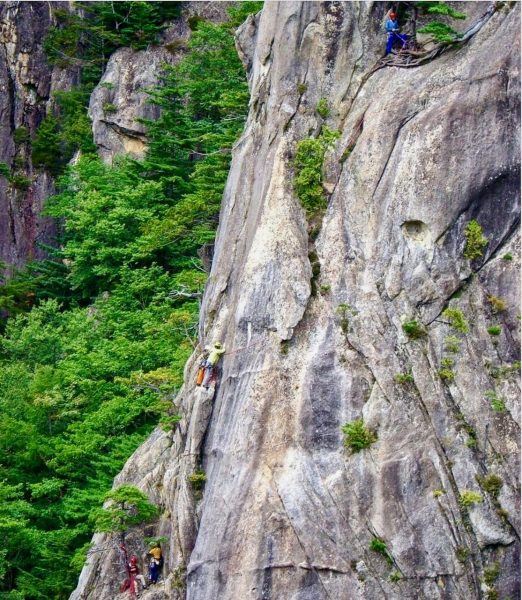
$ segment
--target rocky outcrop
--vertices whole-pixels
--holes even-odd
[[[266,2],[262,13],[245,24],[238,38],[239,51],[250,70],[251,108],[245,132],[237,144],[223,202],[212,270],[203,302],[200,326],[201,343],[221,339],[227,348],[217,389],[207,392],[194,386],[197,353],[187,362],[185,385],[174,402],[183,419],[174,433],[157,432],[132,456],[115,483],[135,482],[163,509],[162,518],[146,534],[167,537],[164,581],[142,597],[197,600],[448,599],[499,597],[519,598],[519,380],[519,172],[519,5],[501,4],[469,42],[418,68],[372,70],[382,53],[382,3]],[[325,125],[342,133],[325,160],[323,178],[330,202],[323,218],[307,218],[291,185],[297,141],[318,134],[324,121],[315,108],[322,97],[331,109]],[[118,598],[117,550],[111,537],[99,536],[71,599]],[[343,445],[342,425],[360,417],[377,438],[369,447],[355,454]],[[489,241],[482,256],[471,262],[463,256],[466,227],[475,218]],[[208,477],[202,499],[190,488],[189,475],[201,465]],[[128,538],[129,549],[141,553],[143,532],[136,530]],[[445,308],[461,310],[466,322],[458,331]],[[500,490],[488,485],[494,474]]]
[[[174,65],[183,57],[191,31],[189,22],[192,17],[219,22],[227,20],[226,10],[232,2],[199,2],[186,4],[179,18],[174,21],[163,34],[159,44],[137,52],[130,48],[119,48],[110,58],[101,81],[92,93],[89,108],[89,115],[93,123],[93,136],[101,157],[110,164],[116,155],[129,154],[136,158],[142,158],[146,149],[146,127],[140,120],[156,120],[159,116],[159,107],[149,102],[150,98],[148,91],[158,83],[164,65]]]
[[[0,162],[7,166],[14,177],[11,184],[5,176],[0,177],[0,260],[12,265],[21,266],[30,258],[41,258],[44,254],[37,244],[51,242],[55,227],[52,220],[41,216],[41,210],[45,199],[54,192],[54,182],[47,172],[33,170],[31,159],[31,141],[48,108],[53,91],[66,89],[75,83],[78,74],[73,70],[49,66],[42,45],[44,39],[53,21],[52,8],[66,8],[67,2],[16,2],[2,2],[0,9],[0,91]]]

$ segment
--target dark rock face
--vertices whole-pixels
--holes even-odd
[[[8,2],[0,4],[1,32],[0,37],[0,161],[22,178],[15,184],[9,183],[5,177],[0,177],[0,260],[16,266],[23,265],[29,258],[41,258],[44,254],[37,246],[37,242],[50,243],[54,234],[54,225],[51,219],[42,217],[40,213],[45,199],[54,192],[54,182],[47,173],[33,169],[31,161],[31,140],[48,109],[52,91],[70,87],[77,77],[76,73],[48,66],[42,46],[42,42],[52,22],[52,8],[68,6],[65,2]]]
[[[371,70],[383,52],[383,2],[266,2],[262,14],[250,19],[238,36],[238,49],[249,72],[252,100],[246,131],[235,147],[200,324],[201,343],[221,340],[227,348],[217,389],[206,392],[193,384],[199,360],[196,353],[186,365],[186,383],[175,402],[184,418],[174,433],[156,432],[130,459],[115,483],[137,483],[165,511],[153,534],[167,536],[165,581],[143,597],[197,600],[382,600],[477,600],[493,596],[519,598],[520,385],[514,361],[519,360],[519,258],[520,5],[502,5],[468,43],[419,68]],[[325,160],[323,176],[329,202],[314,246],[320,268],[313,278],[323,293],[312,294],[308,223],[292,186],[296,142],[318,133],[323,122],[315,106],[325,97],[331,110],[325,125],[342,133]],[[107,600],[117,597],[115,551],[91,556],[71,599]],[[342,424],[361,418],[378,439],[361,452],[351,453],[343,446]],[[463,255],[466,224],[477,218],[488,240],[483,256],[471,263]],[[187,478],[201,465],[208,477],[202,500],[196,497]],[[470,328],[459,333],[442,312],[448,307],[462,311]],[[407,336],[402,325],[414,318],[425,332],[417,340]],[[499,475],[503,482],[498,498],[488,492],[484,477]],[[499,562],[497,580],[485,583],[484,571]],[[139,530],[128,541],[137,552],[144,551]],[[504,401],[505,411],[495,411],[491,404],[491,392]],[[496,313],[491,297],[504,298],[506,309]],[[501,336],[488,333],[492,324],[502,325]],[[95,545],[112,542],[103,536],[95,536]],[[440,375],[443,364],[450,365],[452,375]],[[396,376],[408,373],[413,380],[402,382]]]

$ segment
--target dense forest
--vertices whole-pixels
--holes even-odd
[[[121,45],[140,49],[157,42],[166,22],[179,14],[178,2],[119,2],[109,11],[110,3],[80,2],[72,13],[56,9],[57,24],[44,42],[49,62],[65,65],[81,59],[83,79],[77,88],[57,94],[56,107],[42,122],[32,143],[33,164],[58,177],[58,194],[47,201],[46,213],[60,222],[60,237],[48,250],[48,258],[13,274],[0,289],[1,326],[0,347],[0,454],[0,599],[67,599],[81,569],[102,501],[123,463],[159,422],[166,428],[176,421],[172,401],[182,382],[184,364],[195,346],[198,303],[207,276],[197,250],[214,239],[221,198],[230,162],[230,149],[241,132],[247,112],[248,92],[245,73],[234,46],[234,31],[247,15],[260,9],[260,2],[243,2],[229,10],[229,21],[220,25],[193,18],[192,33],[183,59],[175,67],[165,67],[160,84],[150,92],[150,101],[162,107],[160,120],[147,123],[149,147],[142,161],[123,157],[111,168],[97,157],[87,114],[88,99],[112,52]],[[73,166],[68,161],[80,152]]]

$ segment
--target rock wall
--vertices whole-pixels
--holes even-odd
[[[41,45],[53,21],[52,8],[67,8],[68,2],[27,2],[5,1],[0,6],[0,161],[8,166],[12,173],[29,180],[16,184],[10,183],[6,177],[0,175],[0,260],[12,265],[21,266],[30,258],[42,258],[43,253],[36,243],[50,243],[56,229],[52,220],[42,217],[40,213],[45,199],[54,192],[54,182],[48,173],[34,170],[32,166],[30,141],[46,113],[53,91],[67,89],[77,81],[78,73],[73,70],[49,66]]]
[[[216,390],[195,388],[198,352],[186,364],[185,385],[174,402],[183,419],[174,433],[158,430],[130,459],[116,481],[138,484],[163,511],[158,524],[129,534],[128,550],[144,554],[143,534],[166,536],[164,579],[142,597],[199,600],[445,599],[520,598],[519,447],[520,428],[519,339],[520,101],[520,4],[502,3],[469,43],[417,68],[372,69],[383,52],[381,25],[385,3],[267,2],[261,14],[245,23],[238,37],[238,49],[249,71],[252,105],[244,134],[237,144],[223,202],[213,264],[201,312],[200,342],[223,341],[227,349]],[[315,111],[320,98],[326,98],[331,109],[325,125],[342,133],[326,158],[323,176],[329,200],[323,219],[308,220],[292,188],[293,159],[298,141],[319,132],[324,119]],[[114,599],[122,576],[115,541],[99,534],[72,599]],[[370,447],[353,454],[343,445],[342,424],[362,417],[378,438]],[[472,218],[479,221],[488,240],[483,256],[471,262],[463,257],[465,227]],[[448,307],[461,309],[470,327],[467,333],[456,331],[443,311]],[[188,478],[200,465],[208,477],[202,498],[191,488]],[[401,325],[415,319],[423,334],[412,340]],[[498,494],[485,482],[493,473],[502,479]],[[491,408],[492,393],[506,405],[502,413]],[[492,324],[501,326],[500,336],[489,334]]]

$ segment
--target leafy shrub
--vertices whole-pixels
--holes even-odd
[[[426,335],[426,331],[425,331],[424,327],[415,320],[411,320],[403,323],[402,328],[403,330],[410,339],[419,339]]]
[[[324,159],[327,149],[332,146],[340,134],[323,126],[319,138],[309,138],[298,142],[294,164],[295,171],[294,184],[295,191],[303,207],[310,216],[326,208],[327,199],[322,184],[322,171]]]
[[[390,574],[389,579],[392,583],[396,583],[402,579],[402,575],[397,571],[394,571],[394,572]]]
[[[494,314],[496,314],[500,312],[505,311],[507,307],[507,303],[501,298],[492,295],[488,297],[488,300],[492,308]]]
[[[104,102],[102,109],[105,114],[109,114],[114,113],[118,111],[118,107],[114,104],[109,102],[105,103]]]
[[[350,326],[349,315],[354,316],[358,314],[358,312],[355,308],[350,305],[345,303],[341,303],[336,307],[336,312],[340,317],[340,323],[341,329],[345,334],[349,332]]]
[[[441,379],[447,383],[451,383],[453,382],[455,378],[455,374],[453,370],[451,368],[447,367],[443,367],[438,370],[438,374]]]
[[[329,294],[331,290],[331,286],[328,284],[321,284],[319,290],[321,294],[321,295],[325,295]]]
[[[196,31],[201,23],[205,21],[205,19],[199,15],[196,14],[191,16],[187,19],[189,27],[192,31]]]
[[[392,565],[393,561],[386,544],[382,539],[378,538],[373,538],[369,545],[369,549],[384,556],[388,563],[388,564]]]
[[[474,505],[474,504],[483,502],[483,497],[478,493],[474,491],[470,490],[464,490],[460,495],[460,499],[459,503],[463,508],[467,508]]]
[[[441,489],[437,489],[432,492],[434,498],[438,498],[445,494],[446,493],[445,490]]]
[[[412,374],[410,373],[396,373],[394,377],[394,381],[399,384],[403,384],[412,383],[414,382],[414,378]]]
[[[476,220],[470,220],[466,226],[464,234],[466,239],[464,250],[464,256],[471,261],[483,256],[483,249],[488,243],[488,239],[484,237],[482,228]]]
[[[27,127],[23,126],[18,126],[20,127],[15,128],[13,135],[13,139],[16,145],[20,145],[20,144],[28,142],[30,139],[29,131]]]
[[[435,20],[428,23],[417,31],[420,33],[431,34],[436,41],[443,44],[450,44],[456,42],[462,36],[456,30],[449,25],[440,21]],[[454,9],[445,2],[417,2],[416,5],[431,15],[437,16],[438,15],[445,16],[460,20],[467,18],[465,14]]]
[[[204,471],[199,469],[195,471],[190,475],[189,474],[188,480],[191,485],[192,489],[196,491],[201,491],[206,483],[206,475]]]
[[[513,363],[500,366],[496,366],[488,365],[488,369],[491,376],[496,379],[501,379],[507,377],[512,374],[520,372],[520,361],[514,361]]]
[[[506,408],[504,400],[496,394],[495,390],[487,390],[484,395],[490,402],[491,406],[496,412],[501,413],[506,413]]]
[[[484,568],[484,573],[483,580],[488,586],[492,586],[500,574],[500,562],[496,561]]]
[[[444,346],[446,351],[450,353],[458,353],[460,350],[460,339],[455,336],[447,336],[444,340]]]
[[[466,562],[470,554],[470,551],[467,547],[463,546],[458,546],[455,551],[456,557],[458,561],[463,563]]]
[[[317,106],[316,107],[316,112],[324,119],[326,119],[330,114],[330,109],[327,102],[326,98],[321,98],[318,102]]]
[[[442,316],[449,320],[452,328],[462,333],[467,333],[469,330],[469,325],[464,316],[464,313],[460,309],[456,308],[447,308],[442,312]]]
[[[376,433],[366,427],[362,418],[360,418],[343,425],[341,429],[345,436],[344,445],[349,448],[354,453],[358,452],[369,447],[369,446],[378,440]]]
[[[58,121],[53,114],[49,114],[43,119],[38,128],[35,135],[32,146],[32,158],[33,166],[37,168],[43,168],[47,170],[54,176],[58,175],[62,171],[64,164],[64,158],[62,154],[62,144],[60,136]]]
[[[2,176],[6,178],[9,178],[11,173],[9,166],[6,163],[0,162],[0,176]]]
[[[513,260],[513,256],[512,253],[508,252],[502,256],[502,259],[506,261],[511,261]]]
[[[297,86],[297,90],[299,95],[303,95],[307,90],[307,85],[304,83],[299,83]]]
[[[492,336],[498,336],[500,335],[502,331],[502,327],[498,325],[492,325],[487,328],[488,333]]]
[[[13,187],[17,189],[22,191],[26,190],[30,187],[31,183],[31,179],[24,175],[20,174],[15,174],[10,177],[10,182]]]
[[[177,424],[184,418],[180,415],[169,415],[161,418],[160,421],[160,425],[163,430],[168,432],[175,428]]]
[[[485,490],[492,498],[497,499],[500,493],[500,491],[503,485],[503,479],[498,475],[494,473],[490,473],[482,477],[478,476],[476,477],[477,481],[483,490]]]

